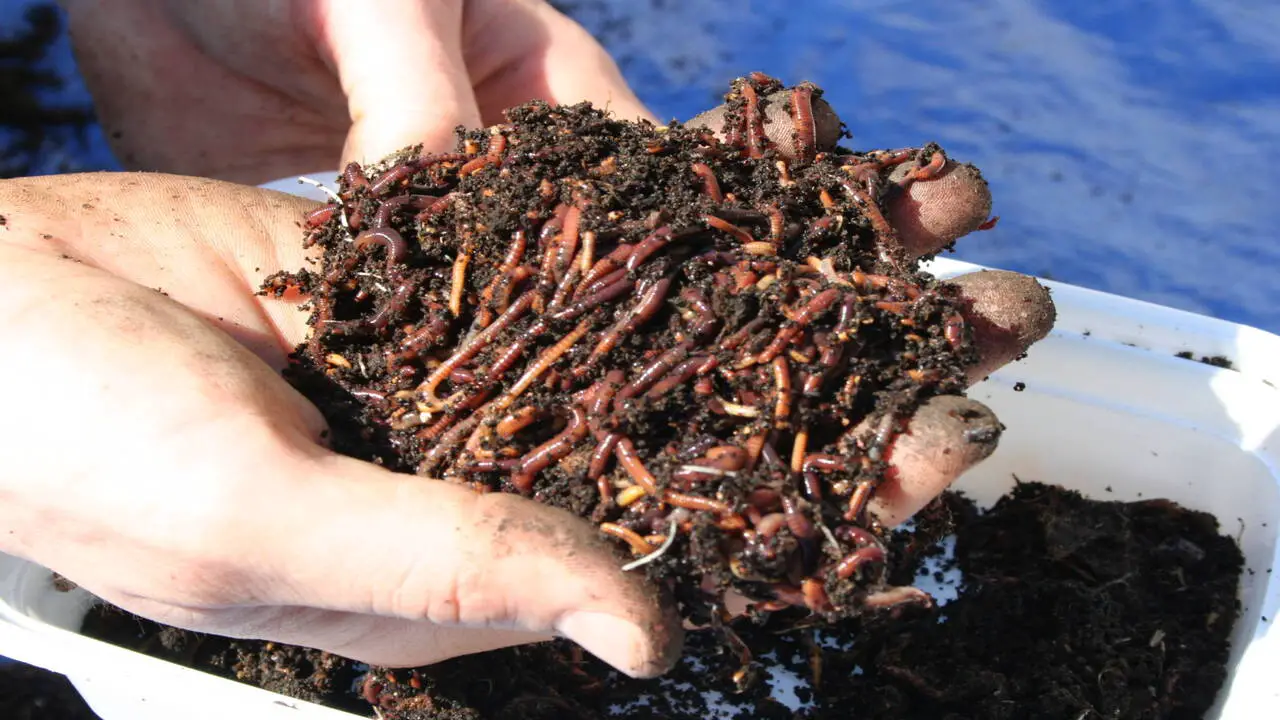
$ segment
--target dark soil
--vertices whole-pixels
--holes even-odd
[[[376,167],[346,169],[336,202],[310,216],[307,242],[323,249],[321,267],[269,278],[268,293],[304,292],[312,310],[313,337],[298,349],[289,377],[329,418],[334,450],[406,471],[468,485],[480,492],[518,492],[589,518],[637,557],[660,553],[642,571],[674,588],[684,616],[703,623],[713,618],[730,587],[775,609],[798,605],[831,619],[901,602],[928,602],[922,594],[896,591],[884,581],[886,552],[863,510],[884,471],[894,437],[917,404],[933,396],[964,392],[964,366],[974,358],[967,328],[949,291],[905,258],[879,206],[904,186],[886,180],[894,166],[911,165],[924,182],[946,159],[939,147],[860,154],[818,146],[828,110],[815,86],[790,88],[755,74],[733,84],[722,143],[707,129],[619,121],[586,104],[563,108],[534,103],[509,111],[504,126],[460,135],[456,155],[421,156],[412,148]],[[802,156],[786,164],[765,136],[765,123],[777,124],[797,139]]]
[[[745,719],[796,716],[771,696],[769,679],[743,672],[745,654],[807,678],[805,718],[876,717],[1192,718],[1201,716],[1221,684],[1242,556],[1209,518],[1162,503],[1092,503],[1051,488],[1027,484],[984,517],[951,494],[920,515],[915,532],[890,532],[866,518],[865,503],[881,480],[902,422],[923,400],[964,391],[964,366],[974,358],[969,332],[946,288],[905,258],[882,214],[892,168],[906,163],[923,183],[946,157],[940,147],[854,153],[817,131],[821,91],[753,75],[732,86],[721,140],[705,129],[618,122],[591,107],[532,104],[511,110],[503,126],[460,135],[456,154],[423,156],[413,147],[373,167],[348,167],[335,202],[306,218],[305,243],[317,247],[317,266],[268,278],[263,292],[308,300],[314,334],[297,351],[287,377],[327,415],[334,450],[393,469],[463,484],[479,492],[513,492],[575,512],[618,541],[620,562],[644,558],[638,570],[672,591],[684,617],[725,629],[691,635],[683,662],[662,681],[626,680],[565,641],[499,651],[412,670],[362,669],[333,656],[291,647],[204,637],[143,622],[109,608],[92,613],[85,631],[121,644],[301,698],[344,707],[376,705],[386,718],[493,718],[708,717],[703,692],[717,693]],[[939,610],[914,583],[920,563],[953,530],[965,594]],[[789,129],[800,158],[781,164],[766,127]],[[730,619],[721,604],[729,588],[758,601],[752,614]]]
[[[1201,363],[1216,367],[1227,369],[1234,369],[1234,364],[1230,359],[1222,355],[1206,356],[1202,355],[1197,359],[1195,353],[1188,351],[1177,352],[1175,356],[1184,359],[1197,361]]]
[[[683,661],[663,680],[639,681],[624,678],[565,641],[497,651],[410,670],[364,669],[329,655],[277,645],[223,640],[163,628],[104,607],[91,614],[85,632],[143,652],[303,698],[372,715],[366,698],[376,702],[387,719],[698,718],[714,716],[703,693],[715,693],[733,718],[842,719],[937,719],[1202,718],[1225,680],[1229,633],[1239,613],[1235,595],[1243,559],[1233,540],[1221,534],[1212,517],[1157,500],[1131,503],[1092,501],[1051,486],[1027,482],[982,514],[957,495],[949,493],[917,517],[914,529],[897,531],[889,542],[897,557],[894,582],[909,583],[926,558],[944,555],[943,537],[955,532],[954,559],[944,563],[960,570],[959,598],[937,608],[910,607],[898,617],[874,614],[825,628],[803,628],[774,618],[761,625],[742,619],[734,627],[746,643],[802,679],[797,696],[807,707],[797,713],[772,698],[766,681],[737,696],[727,689],[737,662],[714,633],[692,633]]]
[[[20,663],[0,661],[0,718],[7,720],[99,720],[65,677]]]

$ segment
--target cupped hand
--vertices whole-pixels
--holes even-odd
[[[177,627],[319,648],[378,665],[419,665],[494,648],[564,636],[632,676],[660,675],[677,660],[684,631],[673,608],[636,573],[622,573],[618,550],[577,517],[511,494],[475,494],[459,486],[394,473],[326,450],[320,413],[279,377],[288,353],[306,335],[305,315],[292,303],[255,294],[263,276],[305,264],[297,220],[316,205],[275,193],[221,182],[160,175],[96,174],[15,180],[0,184],[0,330],[7,343],[0,364],[9,411],[0,424],[0,548],[56,570],[97,595],[125,609]],[[872,511],[890,526],[910,516],[996,447],[1000,426],[990,411],[969,399],[947,397],[925,403],[893,445],[892,479],[881,487]],[[1013,359],[1048,332],[1054,319],[1048,293],[1031,278],[992,270],[958,279],[983,358],[970,372],[974,381]],[[949,165],[939,179],[917,183],[888,205],[905,246],[924,255],[977,228],[991,207],[986,185],[967,165]]]
[[[229,0],[212,3],[183,0],[63,0],[76,57],[114,152],[126,169],[194,175],[254,184],[345,165],[346,161],[373,161],[411,144],[423,143],[427,151],[451,148],[457,125],[473,128],[500,122],[502,110],[536,98],[554,103],[592,102],[628,119],[651,117],[625,83],[611,58],[585,30],[542,0]]]
[[[399,474],[325,450],[323,418],[279,374],[288,353],[306,334],[305,317],[293,306],[254,295],[264,273],[303,266],[298,220],[311,204],[275,193],[221,182],[155,175],[93,174],[0,182],[0,330],[6,411],[0,421],[0,549],[43,564],[113,604],[170,625],[235,637],[261,638],[322,649],[379,665],[416,665],[513,644],[566,636],[628,673],[644,676],[663,672],[677,655],[683,635],[679,619],[639,577],[622,573],[612,547],[577,517],[509,494],[478,495],[462,487]]]

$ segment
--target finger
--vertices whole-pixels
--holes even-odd
[[[968,371],[969,382],[976,383],[1001,367],[1015,360],[1050,333],[1056,321],[1056,308],[1049,291],[1034,278],[1017,273],[999,270],[984,270],[951,278],[947,283],[958,289],[958,299],[965,319],[972,332],[979,359]]]
[[[763,116],[762,123],[766,136],[784,158],[793,159],[797,156],[800,145],[797,141],[796,124],[789,112],[792,90],[783,90],[762,96]],[[816,152],[833,151],[842,135],[842,123],[837,114],[827,102],[818,96],[811,100],[815,146]],[[726,135],[724,124],[728,113],[728,105],[722,105],[697,115],[683,124],[689,127],[701,127],[712,131],[723,141]]]
[[[894,526],[914,514],[963,474],[994,451],[1000,435],[1000,422],[987,407],[970,399],[954,396],[940,396],[927,401],[915,412],[903,434],[892,443],[889,479],[878,488],[870,510],[884,523]],[[957,288],[962,312],[972,332],[979,359],[967,372],[971,384],[1015,360],[1050,333],[1056,319],[1056,309],[1048,290],[1032,277],[1006,271],[986,270],[955,277],[947,282]],[[874,420],[867,420],[856,432],[868,431]]]
[[[964,397],[943,395],[928,399],[916,410],[901,433],[893,440],[889,453],[890,469],[885,481],[878,487],[868,509],[881,522],[891,527],[908,519],[944,491],[961,475],[991,455],[996,448],[1001,434],[1002,426],[992,411],[984,405]],[[874,421],[867,421],[857,432],[868,430]]]
[[[886,215],[910,255],[918,257],[939,252],[961,238],[979,229],[989,218],[992,208],[992,196],[988,185],[975,166],[949,160],[933,178],[911,182],[904,191],[894,192],[887,202]],[[889,183],[897,183],[915,169],[911,164],[897,166],[889,175]]]
[[[270,490],[273,496],[257,498],[258,506],[272,509],[271,522],[262,526],[269,535],[245,540],[264,557],[262,604],[297,606],[383,617],[450,628],[500,631],[478,645],[557,635],[570,638],[606,662],[631,676],[648,677],[667,671],[679,653],[683,633],[674,608],[661,603],[655,590],[643,579],[621,571],[622,561],[592,526],[570,513],[506,493],[479,494],[458,485],[395,473],[334,454]],[[424,664],[472,651],[458,643],[459,634],[430,630],[414,636],[422,645],[384,634],[362,638],[313,638],[312,647],[328,647],[336,641],[343,651],[377,664]]]
[[[352,126],[343,151],[342,162],[376,162],[406,147],[422,143],[426,152],[450,151],[456,144],[455,128],[460,125],[470,128],[480,128],[480,113],[475,101],[461,48],[463,3],[415,2],[354,3],[332,1],[320,3],[316,25],[317,41],[335,70],[347,99]]]
[[[615,62],[598,42],[580,25],[541,0],[484,0],[469,4],[464,31],[464,52],[485,124],[502,124],[504,110],[535,100],[556,104],[571,105],[586,101],[598,108],[606,108],[616,117],[628,120],[644,119],[656,122],[656,118],[639,100],[623,78]]]

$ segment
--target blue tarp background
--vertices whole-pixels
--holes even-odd
[[[1280,197],[1280,4],[1257,0],[1188,0],[1104,2],[1065,0],[808,0],[803,3],[759,0],[562,0],[619,59],[627,77],[659,116],[685,119],[717,102],[731,78],[757,69],[793,83],[806,78],[819,83],[853,131],[856,148],[914,146],[935,139],[956,158],[975,162],[991,181],[1001,221],[996,230],[969,238],[957,258],[1027,272],[1280,331]],[[98,134],[92,133],[88,143],[49,147],[44,169],[115,167]],[[82,95],[65,42],[54,59],[72,80],[65,95]],[[29,0],[0,0],[0,21],[9,29]]]

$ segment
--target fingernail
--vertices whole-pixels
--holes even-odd
[[[577,643],[603,661],[634,678],[650,677],[661,672],[655,668],[654,655],[651,640],[635,624],[613,615],[597,612],[575,611],[563,615],[556,626],[557,633]]]

